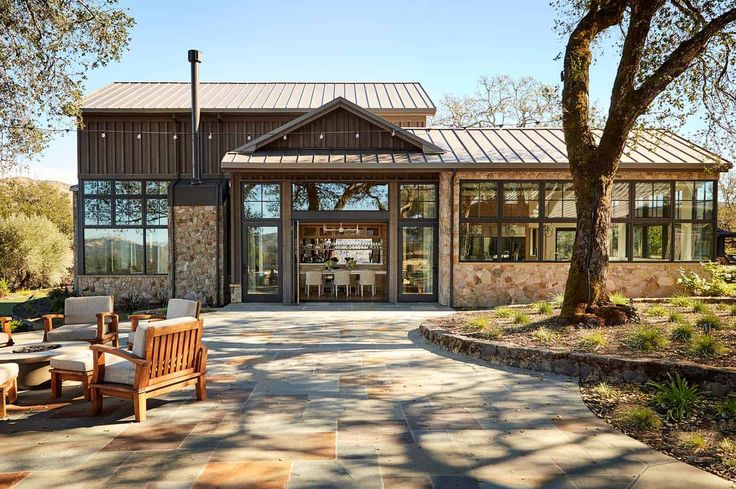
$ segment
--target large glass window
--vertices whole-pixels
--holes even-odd
[[[461,182],[460,187],[460,214],[462,218],[493,218],[497,217],[498,209],[498,186],[497,182]]]
[[[246,251],[247,295],[277,295],[279,290],[279,273],[278,226],[246,226]]]
[[[609,261],[628,261],[627,242],[628,232],[627,234],[628,224],[624,222],[612,222],[611,233],[609,240]]]
[[[503,184],[503,203],[502,216],[504,219],[511,218],[534,218],[539,216],[539,182],[507,182]]]
[[[168,181],[131,181],[89,180],[83,182],[83,220],[84,261],[83,266],[84,274],[164,274],[168,272]]]
[[[576,218],[576,203],[572,182],[547,182],[545,185],[545,216],[551,218]]]
[[[635,217],[640,218],[667,218],[671,217],[670,209],[671,193],[671,186],[670,182],[637,182],[635,185]]]
[[[280,184],[274,183],[263,184],[249,183],[244,185],[243,190],[243,210],[245,219],[257,219],[280,218],[281,187]]]
[[[543,229],[543,247],[544,251],[543,259],[546,261],[569,261],[572,255],[576,232],[576,226],[575,222],[545,222]]]
[[[400,218],[413,218],[432,219],[437,217],[437,189],[436,184],[430,183],[414,183],[410,184],[400,184]]]
[[[461,261],[473,262],[498,261],[498,224],[470,223],[460,223],[460,252],[459,256]]]
[[[635,261],[646,260],[669,260],[670,256],[670,224],[634,224],[633,229],[633,258]]]
[[[629,206],[629,200],[630,184],[627,182],[614,182],[612,190],[612,201],[611,205],[612,211],[612,219],[623,219],[628,218],[630,213]]]
[[[294,183],[292,187],[292,208],[296,211],[388,211],[388,184],[384,183],[351,182],[347,183],[337,182],[309,182],[305,183]]]
[[[681,220],[712,220],[714,209],[714,184],[710,181],[686,181],[676,183],[675,191],[676,199],[676,219]]]
[[[697,261],[708,260],[712,256],[714,233],[714,228],[712,223],[697,223],[681,222],[674,225],[674,259],[677,261]]]

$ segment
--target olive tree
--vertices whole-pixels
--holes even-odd
[[[561,14],[559,26],[566,35],[562,97],[562,122],[576,199],[578,226],[561,314],[562,319],[572,321],[585,316],[589,306],[606,301],[605,281],[608,264],[608,244],[611,224],[611,199],[612,183],[628,138],[641,124],[654,121],[660,126],[682,123],[690,115],[697,114],[703,118],[707,139],[713,143],[729,141],[723,135],[731,131],[736,111],[734,76],[736,72],[736,34],[733,30],[736,20],[736,8],[730,0],[558,0],[557,6]],[[590,119],[590,68],[594,57],[604,51],[612,51],[618,60],[606,122],[599,134],[595,134]]]
[[[129,42],[129,31],[135,21],[123,10],[116,7],[117,0],[0,0],[0,94],[0,173],[18,165],[20,160],[31,157],[44,149],[54,131],[79,121],[84,82],[88,71],[120,59]]]

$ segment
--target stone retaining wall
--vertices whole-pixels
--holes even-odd
[[[677,373],[716,395],[721,396],[736,391],[736,369],[704,366],[686,362],[673,362],[664,360],[643,358],[639,359],[520,346],[508,343],[485,340],[454,334],[433,324],[431,319],[420,325],[420,333],[431,342],[452,352],[504,365],[582,378],[592,377],[611,382],[621,382],[643,384],[650,380],[661,381],[667,379],[667,374]]]
[[[82,275],[77,277],[76,289],[82,296],[99,295],[114,295],[116,300],[138,294],[145,300],[154,303],[164,303],[168,297],[168,290],[169,284],[168,275]]]

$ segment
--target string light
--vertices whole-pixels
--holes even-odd
[[[104,132],[101,133],[101,138],[104,139],[105,139],[106,135],[106,133]]]
[[[287,140],[287,136],[288,135],[284,134],[282,139],[285,140]]]
[[[324,139],[324,133],[322,132],[320,132],[319,139],[322,140]]]
[[[247,136],[247,141],[251,141],[252,137],[249,133]]]
[[[395,130],[392,130],[391,132],[391,136],[394,137],[395,135]]]
[[[142,134],[140,133],[137,134],[137,138],[138,140],[142,139]]]
[[[211,140],[213,136],[212,137],[212,133],[209,133],[208,138],[208,140]]]
[[[355,138],[358,139],[360,138],[360,135],[357,131],[355,134]]]
[[[173,135],[173,140],[177,140],[178,138],[177,134],[175,132]]]

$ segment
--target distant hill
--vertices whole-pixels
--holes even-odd
[[[67,183],[51,180],[39,180],[33,179],[26,177],[8,177],[4,178],[0,178],[0,182],[15,182],[22,185],[29,185],[35,183],[46,183],[52,186],[57,190],[65,194],[69,194],[68,195],[71,200],[72,194],[70,190],[70,185]]]

